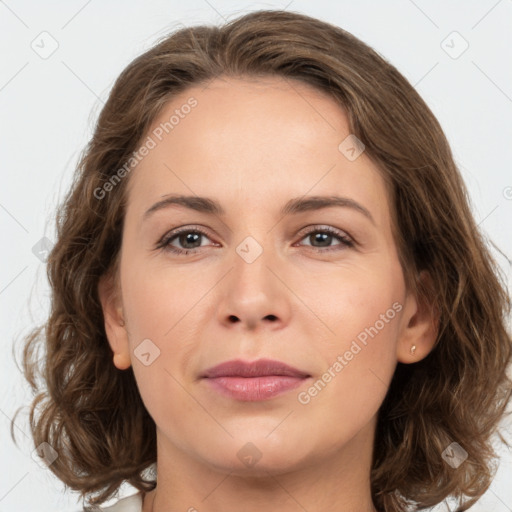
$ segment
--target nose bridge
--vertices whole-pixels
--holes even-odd
[[[272,248],[267,237],[263,242],[250,235],[245,238],[236,246],[233,260],[234,266],[231,284],[234,288],[233,292],[240,295],[239,299],[243,301],[257,300],[259,296],[265,295],[269,295],[270,278],[276,279],[268,267],[275,264],[275,259],[272,254]]]
[[[242,237],[234,247],[235,252],[233,261],[235,265],[234,272],[241,278],[245,278],[245,273],[250,278],[256,277],[262,280],[270,272],[266,265],[275,265],[273,235],[276,230],[271,230],[272,223],[272,219],[268,211],[266,212],[259,208],[257,203],[252,202],[253,198],[246,197],[245,203],[239,204],[240,211],[246,210],[250,215],[239,218],[234,233],[239,236],[242,233]],[[239,200],[245,200],[241,196]]]
[[[275,274],[280,272],[278,260],[273,252],[273,245],[267,236],[265,244],[254,237],[249,235],[240,242],[234,249],[231,270],[224,286],[219,313],[221,322],[232,323],[239,320],[250,328],[254,328],[264,319],[275,321],[277,319],[283,320],[287,317],[286,298],[286,287],[277,279]]]

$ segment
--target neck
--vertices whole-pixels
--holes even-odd
[[[275,511],[284,512],[296,512],[306,510],[335,510],[339,512],[376,512],[372,502],[369,476],[371,467],[372,450],[375,424],[371,422],[339,450],[324,454],[317,454],[308,461],[300,461],[285,470],[263,465],[263,457],[254,467],[260,470],[251,474],[241,474],[229,467],[218,468],[192,457],[174,445],[157,429],[157,487],[145,496],[143,512],[183,511],[198,512],[239,512],[241,502],[245,512]]]

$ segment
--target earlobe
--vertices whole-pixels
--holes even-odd
[[[113,357],[113,362],[116,367],[121,370],[123,370],[128,369],[131,365],[131,361],[129,356],[130,355],[125,352],[118,352],[120,353],[115,353]]]
[[[113,359],[114,365],[119,369],[123,370],[129,368],[131,364],[128,335],[123,314],[123,309],[121,304],[120,293],[112,275],[108,274],[101,277],[98,284],[98,295],[101,303],[104,319],[105,330],[108,342],[114,354]]]
[[[429,354],[434,347],[437,339],[439,320],[439,314],[438,309],[435,304],[429,302],[434,295],[432,292],[432,281],[427,271],[422,271],[419,276],[421,283],[421,288],[429,291],[424,295],[420,293],[417,297],[412,294],[407,296],[403,317],[403,322],[397,345],[397,360],[402,363],[411,363],[418,362]]]

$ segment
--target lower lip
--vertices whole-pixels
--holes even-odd
[[[246,401],[261,401],[269,399],[296,388],[302,384],[307,378],[303,378],[286,376],[263,376],[261,377],[248,378],[242,377],[227,377],[207,378],[206,380],[215,390],[224,395],[236,399]]]

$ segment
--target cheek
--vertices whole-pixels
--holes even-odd
[[[362,344],[376,335],[376,339],[385,338],[393,339],[392,333],[396,335],[399,316],[404,294],[404,284],[400,267],[393,261],[376,262],[341,267],[319,276],[309,279],[302,278],[294,283],[294,290],[299,297],[304,297],[304,302],[307,306],[306,312],[314,323],[321,327],[326,346],[342,348],[358,336]],[[376,349],[383,344],[374,344]]]
[[[334,400],[343,405],[338,411],[350,409],[362,411],[373,400],[373,408],[377,407],[384,396],[396,366],[396,346],[399,333],[404,289],[403,279],[400,267],[393,262],[381,263],[364,269],[354,269],[332,273],[328,287],[323,282],[310,289],[310,298],[315,299],[312,308],[324,326],[317,347],[325,366],[325,372],[320,377],[321,382],[316,386],[327,401]],[[315,395],[315,390],[311,390],[311,394]]]
[[[331,317],[331,324],[337,336],[331,336],[329,341],[324,339],[318,346],[318,350],[324,363],[323,373],[314,376],[310,386],[297,397],[303,420],[309,422],[313,437],[332,439],[349,439],[354,435],[375,416],[385,397],[396,366],[396,343],[399,330],[400,304],[393,297],[390,289],[374,287],[368,289],[372,294],[360,289],[358,295],[344,296],[336,300],[340,308],[335,316]]]
[[[192,318],[187,315],[200,296],[199,291],[187,285],[187,280],[179,276],[177,272],[149,270],[150,265],[127,260],[121,269],[123,286],[123,306],[126,314],[133,370],[139,391],[146,408],[158,425],[172,425],[178,429],[184,414],[191,406],[190,396],[185,392],[179,383],[183,380],[177,368],[181,362],[188,360],[191,347],[183,333],[183,329]]]
[[[197,279],[193,279],[176,269],[164,268],[134,258],[131,260],[127,260],[121,269],[123,286],[123,305],[129,323],[131,343],[136,343],[139,338],[154,338],[157,344],[172,335],[172,330],[179,326],[180,319],[184,318],[201,296],[203,286]]]

